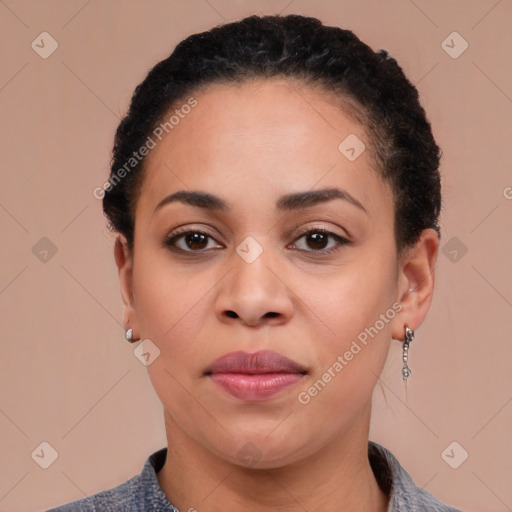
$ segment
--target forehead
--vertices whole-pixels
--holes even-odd
[[[253,80],[239,84],[214,84],[192,94],[197,103],[193,109],[182,109],[178,103],[168,117],[175,113],[179,119],[146,158],[144,183],[137,210],[152,207],[164,196],[176,190],[191,189],[209,191],[236,205],[237,200],[246,205],[252,200],[268,206],[280,195],[296,191],[335,186],[348,189],[371,209],[372,205],[390,199],[387,184],[383,182],[368,151],[364,150],[356,159],[347,159],[345,139],[359,152],[363,146],[370,147],[364,126],[347,114],[340,99],[318,87],[307,86],[295,80],[277,78],[269,80]],[[188,97],[183,100],[183,105],[187,104]]]

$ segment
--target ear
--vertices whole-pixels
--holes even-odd
[[[430,228],[422,231],[420,238],[414,246],[406,250],[400,259],[398,271],[398,298],[403,308],[393,320],[392,325],[392,337],[397,340],[403,340],[405,333],[405,324],[414,331],[421,325],[430,307],[432,301],[434,289],[434,270],[436,265],[439,245],[439,238],[437,232]]]
[[[134,306],[133,285],[133,256],[129,250],[126,238],[122,235],[118,235],[115,241],[114,252],[115,260],[118,270],[121,294],[123,305],[123,324],[126,329],[133,328],[133,339],[138,340],[138,328],[136,320],[136,315]]]

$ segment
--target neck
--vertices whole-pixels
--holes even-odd
[[[169,414],[165,412],[168,447],[166,462],[157,475],[159,483],[170,502],[181,511],[205,510],[216,512],[227,510],[250,510],[254,512],[273,510],[284,512],[292,512],[308,510],[339,511],[341,503],[345,512],[386,512],[389,498],[381,490],[369,463],[368,452],[369,406],[361,419],[366,428],[362,428],[359,422],[341,439],[336,439],[312,456],[282,467],[266,469],[246,468],[233,464],[214,455],[188,436],[173,421]]]

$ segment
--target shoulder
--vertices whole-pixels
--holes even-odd
[[[369,458],[376,477],[382,487],[387,490],[390,500],[388,512],[464,512],[442,503],[424,489],[417,487],[410,476],[390,451],[375,442],[369,441]]]
[[[108,512],[116,510],[124,510],[128,511],[135,510],[134,505],[137,499],[137,493],[140,486],[139,476],[136,476],[131,479],[116,487],[102,491],[87,497],[51,509],[46,512],[97,512],[101,511]]]
[[[156,474],[163,465],[167,452],[167,448],[162,448],[152,454],[146,459],[142,471],[137,475],[117,486],[69,503],[48,510],[45,512],[112,512],[116,511],[133,512],[158,510],[164,512],[179,512],[168,500],[158,482]]]

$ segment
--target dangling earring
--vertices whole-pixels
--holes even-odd
[[[128,342],[132,343],[136,340],[133,340],[133,329],[129,328],[131,329],[126,330],[125,333],[125,337]]]
[[[408,358],[408,351],[410,342],[414,339],[414,331],[405,325],[405,338],[403,342],[403,357],[402,355],[403,362],[403,366],[401,371],[404,382],[411,375],[411,371],[407,364]]]

